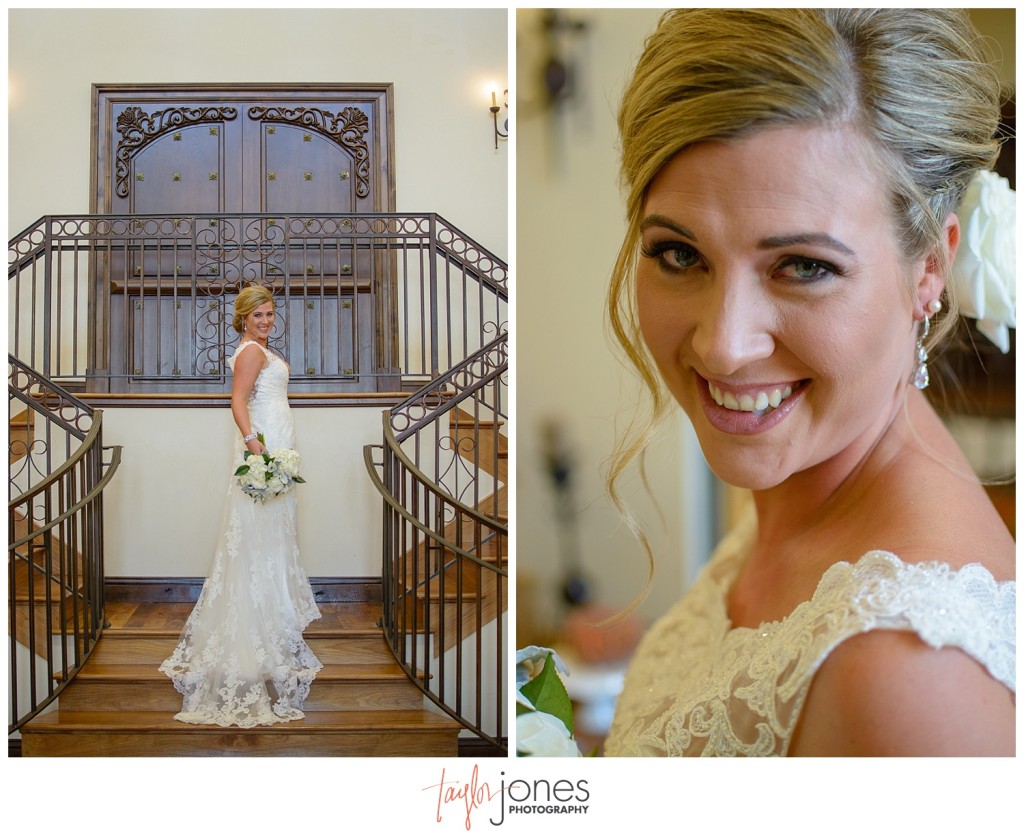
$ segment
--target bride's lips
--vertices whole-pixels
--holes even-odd
[[[758,385],[747,385],[741,388],[714,383],[694,371],[694,380],[703,410],[710,424],[725,433],[741,435],[753,435],[770,429],[785,419],[798,403],[810,382],[806,379],[789,382]],[[717,403],[708,385],[713,384],[719,397],[724,393],[726,404],[741,407],[761,406],[753,412],[744,409],[737,409]],[[773,407],[776,399],[779,405]],[[743,401],[748,396],[751,401]]]

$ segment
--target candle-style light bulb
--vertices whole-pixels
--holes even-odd
[[[492,103],[492,107],[496,107],[497,106],[496,99],[496,93],[493,89],[491,92]]]

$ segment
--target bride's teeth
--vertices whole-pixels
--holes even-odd
[[[792,395],[793,390],[792,386],[787,386],[781,389],[775,388],[769,393],[758,391],[755,396],[744,392],[738,396],[729,391],[723,391],[709,382],[708,387],[710,395],[716,404],[727,409],[752,412],[762,415],[770,408],[775,409],[779,407],[781,403]]]

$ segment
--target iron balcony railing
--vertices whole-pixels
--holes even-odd
[[[506,406],[507,402],[507,334],[503,334],[468,359],[383,415],[384,444],[364,448],[367,469],[384,498],[383,620],[386,639],[408,675],[437,706],[460,721],[468,729],[502,749],[507,749],[506,658],[508,558]]]
[[[62,385],[97,393],[226,393],[231,386],[225,360],[238,335],[231,329],[234,297],[243,285],[263,284],[275,293],[279,321],[270,342],[291,364],[293,392],[394,392],[420,385],[458,363],[498,335],[506,325],[507,265],[436,214],[269,214],[214,214],[46,216],[9,242],[10,354]]]
[[[15,731],[54,702],[91,653],[103,625],[103,491],[120,463],[120,447],[102,447],[102,413],[90,409],[17,360],[9,357],[9,411],[17,416],[9,441],[11,469],[9,484],[9,732]]]

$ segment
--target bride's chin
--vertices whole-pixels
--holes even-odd
[[[723,448],[715,439],[721,438],[717,436],[710,440],[698,432],[698,440],[704,457],[708,466],[718,479],[731,486],[752,491],[767,490],[781,483],[788,477],[779,460],[773,463],[760,458],[760,454],[745,452],[743,448],[732,446]]]
[[[743,469],[738,470],[730,466],[708,463],[711,470],[720,480],[729,485],[736,488],[753,491],[767,490],[779,484],[783,481],[777,474],[760,475],[752,474],[749,470]]]

